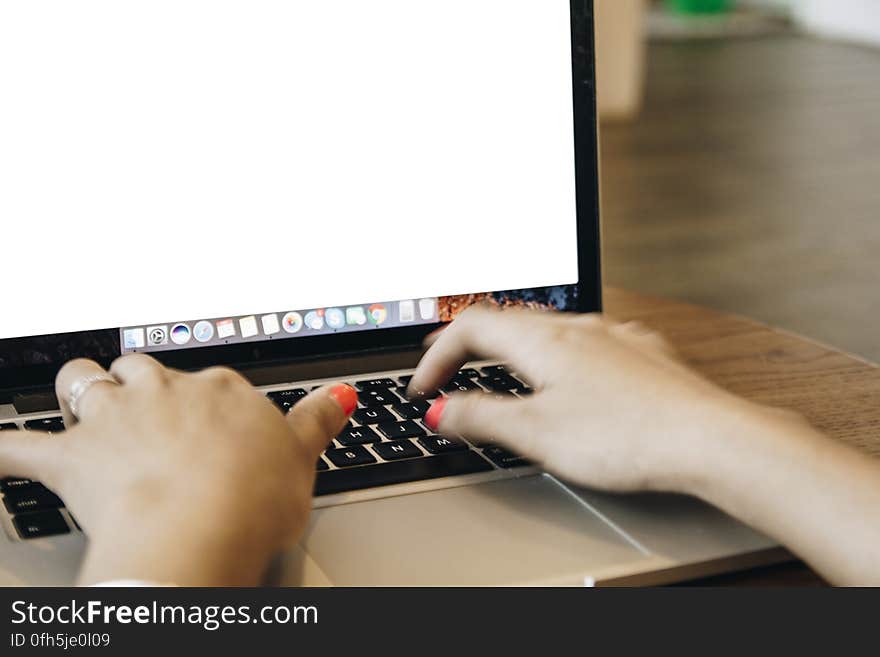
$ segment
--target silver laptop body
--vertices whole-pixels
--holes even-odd
[[[277,557],[266,577],[266,584],[289,586],[510,586],[579,586],[668,583],[787,560],[792,557],[771,540],[698,500],[676,495],[613,495],[571,486],[513,456],[502,457],[481,444],[439,444],[418,416],[411,419],[418,459],[394,461],[381,458],[370,443],[360,445],[373,462],[349,468],[324,459],[310,523],[300,545]],[[348,380],[362,389],[372,381],[384,381],[395,396],[418,361],[421,340],[438,322],[371,333],[348,333],[210,350],[158,349],[156,355],[174,366],[194,369],[218,363],[239,367],[259,388],[283,401],[286,391],[306,391],[328,380]],[[592,1],[571,0],[579,266],[580,279],[566,309],[587,312],[601,310],[599,251],[597,139],[593,55]],[[74,584],[87,541],[62,501],[47,509],[55,523],[53,532],[17,503],[26,498],[9,487],[0,511],[0,584],[8,586],[49,586]],[[52,383],[52,367],[35,366],[0,370],[0,425],[56,427],[58,415],[45,393]],[[473,385],[491,392],[498,363],[470,364]],[[382,407],[387,420],[406,422],[399,394]],[[510,394],[520,394],[515,370],[507,370]],[[362,416],[353,429],[370,428],[370,419]],[[338,442],[333,447],[345,456],[346,445]]]
[[[674,582],[789,560],[791,556],[773,541],[701,501],[686,496],[653,494],[615,495],[570,486],[530,465],[377,487],[316,497],[310,524],[299,546],[279,556],[265,579],[267,584],[289,586],[569,586],[648,585]],[[0,584],[16,586],[73,585],[87,540],[72,522],[70,534],[25,540],[20,538],[5,508],[0,514],[4,536],[0,537]],[[349,373],[360,361],[357,357],[341,362],[312,364],[308,369],[333,371],[331,377],[287,380],[297,366],[276,368],[287,383],[266,386],[267,391],[317,385],[346,373],[349,381],[406,375],[410,369]],[[47,414],[17,415],[7,404],[0,417],[23,421]],[[391,359],[416,358],[418,353]],[[272,376],[270,368],[260,376]]]

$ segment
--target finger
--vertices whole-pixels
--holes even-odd
[[[316,460],[332,439],[344,429],[349,418],[357,406],[357,392],[348,384],[333,384],[323,386],[298,402],[286,416],[297,438],[303,444],[312,460]]]
[[[64,460],[62,450],[68,438],[61,439],[42,432],[26,431],[5,431],[0,434],[0,477],[14,476],[38,480],[52,487],[56,481]]]
[[[665,359],[671,359],[678,361],[679,357],[675,349],[662,334],[651,329],[638,321],[632,321],[624,323],[609,325],[609,332],[628,344],[653,357],[658,356]]]
[[[434,344],[446,328],[448,328],[449,324],[447,324],[433,331],[426,336],[423,341],[423,346],[427,348]]]
[[[202,370],[194,375],[201,378],[207,378],[219,383],[232,385],[237,384],[252,387],[252,384],[240,373],[231,368],[222,366],[214,366]],[[166,368],[164,372],[168,373],[173,372],[177,373],[179,371]]]
[[[495,441],[505,444],[522,455],[536,459],[536,437],[540,435],[537,418],[536,396],[523,399],[501,398],[486,393],[461,393],[435,400],[425,417],[425,424],[432,430],[445,436],[456,436],[483,441]]]
[[[95,361],[84,359],[75,359],[65,364],[61,369],[56,377],[55,388],[64,421],[66,427],[72,427],[77,421],[93,415],[98,412],[102,405],[113,399],[119,385],[108,381],[96,381],[87,384],[83,382],[93,377],[110,377],[109,373]],[[76,400],[77,416],[71,411],[71,399],[74,394],[79,395]]]
[[[120,383],[127,384],[136,383],[150,377],[163,377],[167,372],[163,365],[153,358],[144,354],[138,354],[136,353],[123,356],[117,359],[111,364],[110,373],[120,381]]]
[[[515,309],[501,310],[485,306],[475,306],[466,310],[442,332],[438,335],[419,363],[408,388],[407,394],[412,397],[420,397],[432,392],[449,380],[465,362],[477,358],[499,359],[511,363],[527,377],[533,380],[539,378],[534,363],[540,361],[533,356],[551,317],[558,317],[547,313]]]

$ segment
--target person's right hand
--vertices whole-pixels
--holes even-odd
[[[620,324],[598,315],[577,315],[477,307],[467,310],[447,328],[430,339],[431,344],[410,383],[409,395],[423,397],[447,381],[467,361],[482,358],[503,360],[535,387],[535,393],[522,399],[500,398],[482,392],[459,394],[435,400],[424,421],[443,434],[495,441],[529,458],[549,472],[573,483],[618,491],[660,490],[694,494],[782,543],[832,582],[850,584],[880,583],[880,461],[816,431],[797,413],[754,404],[723,390],[683,365],[663,338],[638,324]]]
[[[738,398],[709,382],[683,364],[662,337],[635,323],[620,324],[601,316],[472,307],[433,338],[409,386],[410,397],[423,397],[445,383],[466,361],[483,358],[503,360],[536,389],[534,394],[523,399],[503,398],[479,392],[456,394],[435,402],[425,421],[443,434],[498,442],[534,461],[544,469],[574,483],[618,491],[642,489],[689,491],[688,477],[705,471],[697,461],[712,448],[722,425],[734,427],[742,416],[781,413]]]

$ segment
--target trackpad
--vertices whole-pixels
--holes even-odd
[[[302,545],[309,567],[285,568],[281,578],[288,584],[359,586],[388,585],[502,585],[581,584],[593,571],[642,561],[647,558],[581,503],[547,476],[536,476],[381,499],[326,508],[315,511]],[[300,582],[289,581],[296,574]]]

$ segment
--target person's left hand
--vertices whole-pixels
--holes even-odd
[[[0,475],[26,476],[40,481],[60,495],[90,540],[80,579],[84,583],[131,578],[185,585],[257,585],[272,555],[285,544],[298,538],[305,526],[311,504],[316,460],[329,441],[342,430],[357,401],[356,391],[344,384],[325,386],[301,400],[285,418],[266,398],[234,371],[215,367],[193,375],[167,369],[150,357],[138,354],[118,358],[109,371],[116,381],[106,381],[107,372],[93,361],[73,360],[58,373],[56,389],[68,429],[64,433],[4,432],[0,437]],[[69,401],[75,392],[83,391],[76,401],[78,418],[72,416]]]

